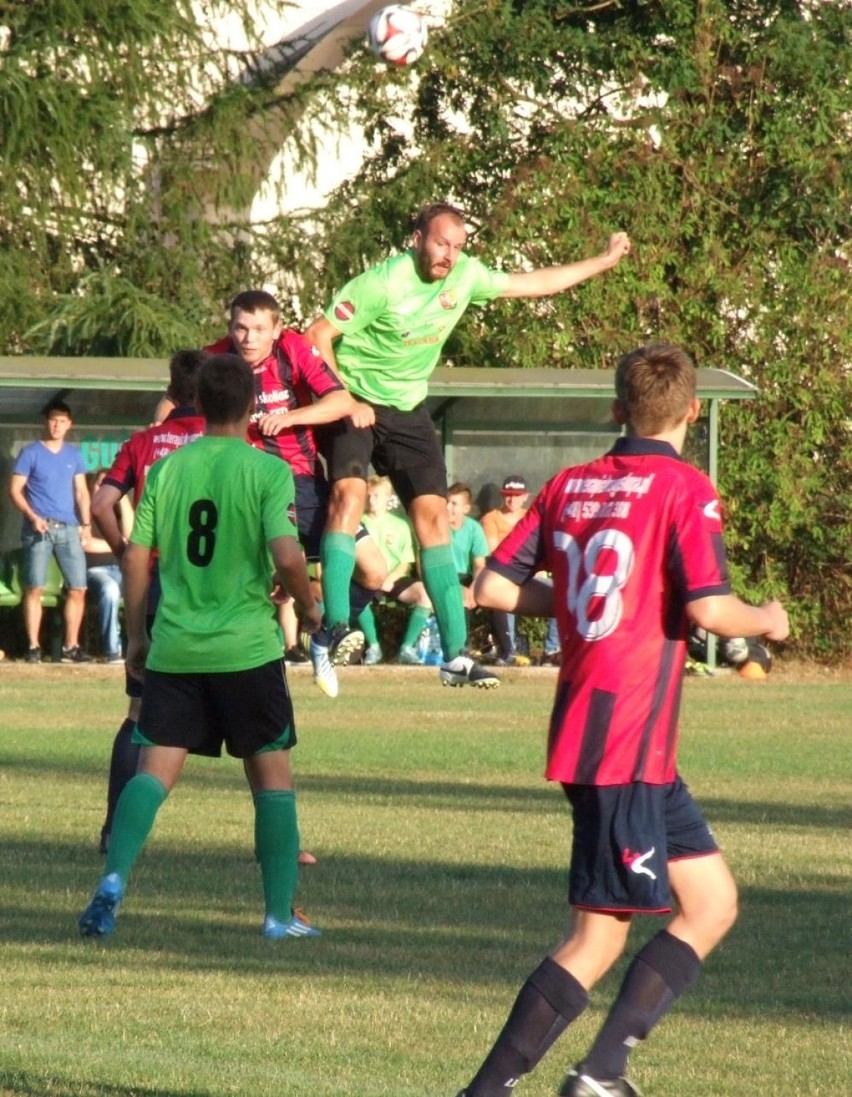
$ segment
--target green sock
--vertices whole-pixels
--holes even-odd
[[[407,623],[401,646],[404,647],[416,648],[419,637],[423,630],[431,614],[429,610],[424,607],[414,605],[409,614]]]
[[[142,773],[134,776],[125,787],[118,801],[113,822],[105,868],[106,874],[117,873],[126,885],[132,867],[152,828],[158,811],[168,795],[168,791],[159,779],[147,773]]]
[[[340,624],[348,625],[351,613],[349,594],[349,587],[354,570],[355,560],[355,537],[347,534],[335,532],[330,532],[323,535],[320,547],[320,555],[322,567],[321,580],[325,612],[325,623],[330,629]]]
[[[447,544],[421,549],[421,572],[423,581],[433,606],[441,638],[444,660],[451,661],[466,647],[467,632],[461,588],[453,559],[451,546]]]
[[[368,646],[374,646],[379,644],[379,642],[374,613],[371,605],[367,605],[361,612],[357,619],[358,627],[363,631],[366,642]]]
[[[255,811],[255,845],[262,875],[266,915],[284,922],[290,919],[298,872],[299,836],[295,797],[293,790],[259,791],[254,797]]]

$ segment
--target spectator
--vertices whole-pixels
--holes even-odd
[[[44,437],[22,448],[14,466],[10,488],[10,499],[23,516],[22,542],[23,548],[24,623],[28,641],[27,663],[41,663],[40,633],[42,616],[42,598],[51,556],[56,558],[66,586],[64,613],[65,636],[60,658],[63,663],[87,663],[93,660],[79,644],[87,587],[84,542],[90,535],[90,498],[86,480],[85,460],[79,448],[64,441],[73,424],[70,409],[62,400],[54,399],[43,410],[45,421]]]
[[[416,650],[417,641],[432,612],[432,607],[423,583],[411,573],[416,561],[413,533],[407,520],[389,510],[393,490],[390,478],[383,476],[371,476],[367,483],[367,512],[363,517],[363,522],[383,555],[388,569],[388,574],[382,586],[382,598],[398,602],[410,608],[398,658],[402,664],[420,664],[421,660]],[[380,661],[383,655],[376,631],[372,606],[367,606],[358,618],[358,623],[368,642],[364,663],[371,665]]]
[[[86,541],[85,550],[87,573],[87,590],[93,595],[97,608],[101,651],[108,663],[123,663],[119,616],[122,594],[122,578],[119,562],[100,528],[93,512],[91,537]],[[128,538],[132,527],[133,513],[129,499],[124,495],[116,505],[116,520],[123,538]],[[92,497],[109,471],[101,468],[96,474],[87,475],[87,483]]]
[[[483,529],[475,519],[469,517],[472,506],[472,491],[465,483],[457,482],[448,487],[447,504],[452,555],[461,590],[465,616],[465,648],[469,637],[470,613],[476,606],[473,590],[473,582],[485,566],[488,547]],[[493,685],[499,681],[495,677]]]
[[[500,507],[488,511],[481,519],[481,524],[486,536],[489,552],[493,552],[496,547],[526,513],[529,494],[527,482],[523,476],[513,475],[504,480],[501,490],[502,502]],[[489,615],[496,652],[497,666],[526,665],[529,660],[524,657],[518,657],[516,650],[516,626],[515,615],[492,609]]]

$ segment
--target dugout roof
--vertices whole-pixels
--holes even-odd
[[[428,402],[435,424],[441,434],[451,479],[501,480],[508,462],[514,464],[506,450],[517,452],[520,461],[553,468],[585,458],[619,430],[612,419],[613,371],[607,370],[459,368],[438,367],[430,380]],[[71,406],[76,433],[98,431],[125,434],[149,424],[158,394],[165,390],[168,380],[167,359],[20,356],[0,358],[0,430],[41,429],[40,409],[54,396],[64,400]],[[701,436],[701,462],[715,480],[718,448],[718,416],[720,401],[754,398],[755,386],[723,369],[698,369],[698,393],[704,402]],[[526,474],[534,482],[540,478],[534,466]]]
[[[163,392],[168,382],[168,361],[159,359],[18,356],[0,358],[0,426],[40,424],[40,410],[51,397],[59,396],[71,406],[77,426],[128,427],[135,429],[149,421],[154,401],[151,394]],[[509,369],[438,367],[429,384],[429,406],[438,424],[447,419],[473,424],[504,425],[520,421],[554,425],[608,424],[613,393],[612,370]],[[753,398],[757,393],[754,385],[726,371],[717,369],[698,369],[699,396],[707,401]]]

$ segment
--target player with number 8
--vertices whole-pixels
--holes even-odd
[[[141,712],[133,739],[142,746],[138,770],[119,796],[104,874],[78,923],[84,937],[111,934],[130,872],[161,807],[179,777],[188,753],[219,757],[223,744],[230,755],[243,759],[254,804],[256,853],[261,866],[266,913],[262,933],[272,939],[318,935],[293,910],[299,836],[288,754],[296,742],[295,723],[269,591],[270,569],[301,610],[303,628],[311,634],[320,625],[320,611],[313,597],[295,523],[293,475],[287,463],[245,444],[248,423],[255,406],[255,382],[251,367],[238,356],[225,354],[208,357],[198,373],[198,408],[206,420],[205,435],[150,468],[124,559],[128,673],[143,681]],[[149,642],[146,615],[151,557],[158,550],[162,593]]]

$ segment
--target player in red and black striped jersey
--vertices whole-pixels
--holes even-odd
[[[207,355],[201,350],[183,350],[175,353],[170,360],[168,398],[170,410],[163,421],[136,432],[122,445],[110,469],[92,499],[91,510],[114,554],[120,560],[128,544],[117,522],[115,507],[123,496],[131,494],[135,506],[141,497],[148,471],[155,461],[204,435],[205,422],[195,409],[196,377]],[[111,755],[107,799],[107,813],[101,832],[101,853],[107,851],[115,808],[121,791],[135,773],[140,749],[131,739],[140,712],[142,684],[127,674],[125,688],[129,699],[127,715],[116,734]],[[152,580],[148,613],[152,615],[158,584]]]
[[[585,465],[564,470],[545,485],[530,510],[494,552],[474,588],[478,604],[507,612],[558,618],[562,660],[548,738],[546,777],[562,783],[575,819],[568,894],[575,913],[571,932],[527,979],[499,1038],[462,1097],[506,1097],[587,1004],[589,991],[622,954],[633,913],[675,913],[670,923],[637,953],[608,1016],[585,1060],[570,1072],[559,1093],[565,1097],[631,1097],[639,1092],[625,1077],[628,1054],[696,978],[703,960],[736,919],[736,886],[698,808],[677,773],[676,755],[681,688],[690,623],[724,636],[756,634],[781,642],[788,634],[787,615],[778,602],[752,608],[730,593],[718,495],[707,477],[680,459],[688,425],[697,419],[696,374],[690,357],[675,347],[660,345],[640,348],[621,359],[616,375],[615,418],[628,429],[609,453]],[[542,570],[552,574],[552,585],[533,577]]]
[[[318,561],[321,536],[325,526],[329,500],[329,489],[324,468],[318,456],[316,433],[319,428],[349,416],[358,404],[312,345],[299,333],[282,327],[279,304],[272,295],[259,289],[242,292],[231,303],[228,337],[205,349],[215,353],[236,353],[251,366],[255,377],[257,409],[250,425],[248,438],[251,444],[286,459],[293,471],[296,491],[296,513],[300,541],[308,559]],[[354,570],[350,591],[353,619],[370,603],[384,580],[387,568],[380,551],[362,525],[356,536]],[[337,696],[338,686],[327,632],[315,634],[311,648],[315,682],[329,697]],[[349,652],[363,646],[363,633],[346,629],[334,638],[334,660],[343,660]]]

